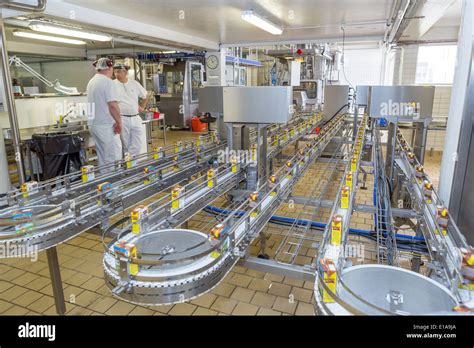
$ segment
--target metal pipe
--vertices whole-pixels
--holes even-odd
[[[381,20],[373,20],[356,22],[342,23],[338,23],[322,25],[307,26],[295,27],[286,27],[285,30],[302,30],[311,29],[326,28],[335,27],[340,28],[342,24],[346,27],[355,26],[362,26],[366,25],[367,26],[379,24],[386,24],[388,20],[384,19],[379,19]]]
[[[271,41],[249,42],[238,42],[225,44],[221,44],[219,48],[240,47],[269,46],[300,44],[309,43],[318,44],[318,43],[322,44],[342,41],[341,37],[331,37],[333,38],[310,39],[295,39],[289,40]],[[383,35],[377,35],[373,36],[364,36],[350,37],[346,37],[346,42],[364,42],[383,41]]]
[[[5,29],[3,20],[0,20],[0,40],[1,62],[3,73],[3,82],[5,90],[5,101],[8,111],[10,126],[12,133],[12,139],[15,156],[16,166],[17,164],[18,179],[21,186],[25,181],[24,167],[20,145],[21,140],[17,114],[12,86],[9,64],[9,59],[6,46]]]
[[[37,5],[30,5],[22,3],[15,2],[11,2],[5,3],[0,4],[0,8],[5,8],[15,10],[21,10],[33,12],[41,12],[45,10],[46,6],[47,0],[38,0],[38,1]]]
[[[388,42],[391,43],[394,41],[402,22],[403,21],[406,14],[410,5],[411,0],[405,0],[405,3],[401,4],[395,20],[391,28],[388,38]]]

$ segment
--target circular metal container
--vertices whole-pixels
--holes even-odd
[[[458,303],[447,288],[427,277],[411,271],[395,267],[380,265],[361,265],[347,268],[343,271],[341,277],[343,283],[353,294],[352,294],[339,283],[338,290],[338,295],[340,299],[354,307],[361,312],[370,315],[378,315],[389,314],[382,310],[397,314],[423,315],[430,314],[449,314]],[[357,298],[354,294],[370,304],[381,309],[374,308]]]
[[[206,234],[197,231],[181,229],[169,229],[151,232],[137,236],[130,234],[124,238],[129,243],[134,243],[142,260],[159,260],[165,263],[157,265],[142,265],[136,279],[132,278],[128,280],[126,287],[123,291],[116,291],[122,285],[117,271],[116,260],[111,254],[106,254],[104,261],[104,268],[107,285],[116,296],[126,301],[138,304],[165,305],[189,300],[207,292],[216,286],[230,270],[237,260],[233,253],[226,251],[219,257],[212,256],[212,246]]]

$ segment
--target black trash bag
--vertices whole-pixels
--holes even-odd
[[[77,134],[65,133],[48,133],[44,134],[33,134],[30,144],[31,151],[35,152],[40,162],[42,170],[42,180],[45,180],[66,174],[79,171],[86,162],[85,154],[83,148],[84,139]]]

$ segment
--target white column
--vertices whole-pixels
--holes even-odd
[[[7,192],[11,189],[11,186],[8,165],[7,156],[5,148],[3,132],[3,128],[0,127],[0,194],[3,194]]]
[[[439,186],[438,193],[448,207],[453,184],[453,179],[458,153],[460,134],[462,123],[462,117],[464,113],[465,102],[467,97],[467,84],[471,65],[472,47],[474,36],[474,2],[464,0],[463,6],[461,23],[458,42],[458,47],[456,65],[450,105],[443,155],[440,173]]]

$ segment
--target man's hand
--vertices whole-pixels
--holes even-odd
[[[145,111],[145,108],[141,106],[140,105],[138,110],[140,114],[142,112]]]
[[[123,124],[119,123],[116,122],[113,127],[115,135],[116,134],[120,134],[122,129],[122,125]]]

